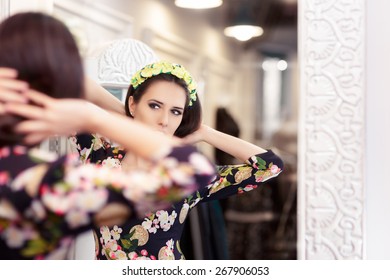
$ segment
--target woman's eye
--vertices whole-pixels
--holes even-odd
[[[177,116],[182,115],[182,112],[178,110],[171,110],[171,112],[175,115],[179,115]]]
[[[157,104],[155,103],[151,103],[150,102],[149,107],[153,109],[157,109],[161,107]]]

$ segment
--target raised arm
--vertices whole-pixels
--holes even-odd
[[[125,115],[124,104],[116,98],[105,89],[89,77],[85,77],[84,86],[85,84],[85,98],[90,102],[104,109],[121,114]]]
[[[184,142],[189,143],[194,143],[198,142],[203,141],[211,145],[216,148],[221,150],[233,156],[238,159],[242,162],[246,162],[251,156],[267,152],[266,150],[251,143],[236,137],[227,134],[216,130],[206,125],[202,124],[202,126],[195,132],[184,139]]]
[[[283,162],[280,157],[275,154],[270,150],[266,150],[241,139],[218,131],[203,124],[196,132],[186,137],[183,142],[190,143],[194,143],[203,141],[231,155],[240,160],[243,164],[220,166],[218,168],[218,175],[215,180],[211,181],[205,188],[199,190],[195,196],[188,198],[188,203],[192,209],[200,200],[204,202],[217,199],[222,199],[232,195],[238,194],[250,191],[257,188],[264,182],[279,175],[283,169]]]
[[[84,100],[68,99],[54,99],[33,90],[29,90],[24,95],[28,100],[40,106],[33,106],[23,103],[7,103],[6,108],[7,112],[19,115],[28,119],[17,126],[14,131],[27,134],[26,141],[27,144],[33,144],[38,143],[44,139],[55,134],[60,135],[69,135],[76,132],[98,133],[109,138],[123,146],[126,150],[131,151],[144,158],[150,160],[154,160],[164,156],[171,150],[172,146],[180,143],[175,139],[153,130],[140,123],[121,115],[114,113],[110,113]]]

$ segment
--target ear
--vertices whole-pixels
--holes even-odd
[[[134,113],[136,105],[134,101],[134,100],[133,96],[130,96],[128,102],[128,104],[129,110],[132,116],[134,116]]]

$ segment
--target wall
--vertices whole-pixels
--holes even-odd
[[[390,156],[390,112],[389,108],[390,100],[390,93],[389,73],[388,66],[390,62],[390,34],[386,31],[386,27],[390,25],[390,19],[388,11],[390,10],[390,1],[371,0],[366,2],[367,12],[366,30],[367,34],[366,39],[367,48],[366,55],[367,70],[366,75],[366,97],[367,101],[366,106],[366,119],[367,125],[365,146],[366,150],[365,166],[366,182],[367,238],[367,250],[366,254],[368,259],[390,259],[390,221],[387,217],[390,212],[390,187],[388,175],[390,165],[387,161]]]

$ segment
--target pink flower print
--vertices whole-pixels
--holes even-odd
[[[247,192],[257,188],[257,185],[247,185],[246,187],[245,185],[244,191],[246,191]]]
[[[102,236],[100,242],[105,244],[109,242],[111,239],[111,234],[110,230],[107,226],[103,226],[100,228],[100,232]]]
[[[135,252],[131,252],[128,254],[128,258],[131,260],[136,260],[138,258],[138,254]]]
[[[262,182],[263,180],[263,176],[258,176],[260,177],[256,177],[256,182]]]
[[[8,173],[4,171],[5,172],[0,172],[0,185],[6,185],[9,181],[9,177]]]
[[[160,224],[161,229],[163,229],[163,231],[168,231],[171,227],[175,221],[177,215],[175,211],[172,211],[172,213],[170,216],[167,211],[161,210],[157,212],[156,215]]]
[[[122,228],[121,228],[116,225],[115,225],[111,231],[110,230],[111,236],[114,238],[112,239],[118,240],[120,239],[120,235],[122,232],[123,231]]]
[[[127,257],[125,252],[121,250],[119,250],[115,252],[116,258],[116,259],[121,260],[127,260]]]
[[[0,148],[0,158],[7,157],[10,155],[10,149],[7,147],[3,147],[5,148]]]
[[[158,228],[159,228],[159,224],[158,226],[159,221],[157,219],[151,220],[147,218],[144,219],[146,220],[142,223],[142,227],[146,229],[149,233],[156,233]]]
[[[20,155],[25,154],[27,150],[26,147],[20,146],[15,146],[13,150],[14,154],[16,155]]]
[[[274,174],[278,173],[280,169],[277,165],[272,165],[270,169],[271,173]]]
[[[147,250],[143,249],[144,250],[140,250],[142,251],[140,252],[142,256],[147,256],[148,254]]]
[[[151,255],[150,258],[152,260],[156,260],[156,257],[153,255]]]

